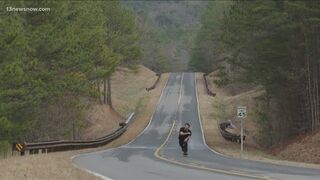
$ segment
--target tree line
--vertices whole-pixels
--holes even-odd
[[[111,104],[111,87],[110,78],[116,67],[122,64],[132,64],[142,55],[137,43],[138,38],[134,19],[130,12],[121,7],[119,1],[0,1],[1,10],[0,15],[0,147],[8,146],[11,142],[18,141],[56,138],[62,135],[66,137],[77,138],[80,131],[83,126],[83,109],[87,101],[94,101]],[[18,12],[4,11],[7,7],[47,7],[51,10],[47,12]],[[55,132],[52,136],[39,133],[38,128],[59,129],[68,129],[68,131]]]
[[[137,24],[141,34],[140,43],[139,43],[144,52],[140,62],[152,70],[157,72],[180,71],[184,71],[188,70],[188,60],[193,41],[197,31],[200,27],[200,17],[206,6],[207,2],[205,1],[132,1],[122,0],[121,3],[126,7],[136,14]]]
[[[251,1],[239,0],[237,1],[215,1],[209,2],[207,10],[202,17],[202,27],[197,36],[191,59],[190,66],[197,70],[208,72],[217,71],[220,79],[214,82],[221,86],[238,81],[253,85],[262,85],[266,92],[264,96],[260,98],[259,123],[266,137],[264,144],[271,145],[287,137],[298,133],[318,130],[320,126],[319,86],[320,70],[319,52],[320,40],[320,2],[315,0],[306,1],[272,0],[257,0]]]

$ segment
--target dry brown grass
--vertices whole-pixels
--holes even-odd
[[[150,94],[145,89],[153,84],[157,77],[154,72],[145,67],[140,65],[138,67],[138,71],[130,70],[126,68],[121,68],[117,70],[114,74],[112,78],[112,91],[113,105],[116,110],[124,117],[125,117],[132,112],[141,110],[141,106],[145,105],[148,99]]]
[[[261,150],[254,140],[254,137],[257,132],[257,126],[254,120],[255,115],[250,111],[254,105],[252,98],[258,96],[261,92],[260,90],[256,90],[245,92],[239,95],[231,96],[226,90],[219,88],[214,84],[210,84],[212,91],[218,94],[214,97],[211,97],[207,95],[205,90],[204,81],[201,73],[197,73],[197,83],[199,103],[201,118],[203,126],[205,138],[207,143],[209,147],[222,154],[229,156],[238,158],[242,158],[260,161],[265,161],[273,163],[290,165],[307,167],[320,168],[320,166],[311,164],[291,162],[267,153]],[[246,105],[249,111],[248,116],[244,123],[245,127],[245,131],[247,138],[244,145],[244,151],[241,155],[240,148],[240,144],[235,143],[225,140],[221,135],[218,128],[218,123],[230,119],[235,119],[236,109],[236,105]],[[234,121],[237,127],[239,127],[239,121]]]
[[[123,122],[125,117],[130,113],[140,111],[142,107],[144,107],[149,99],[149,93],[145,92],[145,88],[151,85],[156,79],[155,73],[147,68],[143,66],[139,65],[136,70],[132,70],[124,67],[119,67],[112,77],[112,98],[114,110],[109,107],[105,105],[100,105],[99,103],[93,104],[91,106],[87,113],[87,117],[88,127],[84,131],[82,135],[82,139],[92,139],[103,136],[108,133],[113,131],[119,127],[119,122]]]
[[[145,91],[143,92],[149,95],[149,96],[148,100],[145,105],[143,109],[144,110],[139,112],[135,118],[133,123],[121,137],[105,146],[105,148],[108,148],[117,147],[124,144],[128,143],[141,132],[142,132],[149,122],[152,115],[155,110],[158,101],[162,91],[169,76],[169,74],[163,74],[157,87],[153,90],[149,92]]]
[[[104,105],[96,104],[91,106],[88,111],[87,116],[88,127],[85,129],[81,137],[81,139],[94,139],[102,136],[117,129],[119,126],[119,122],[124,120],[121,116],[108,106]]]
[[[319,131],[315,133],[308,134],[301,138],[296,138],[293,140],[295,141],[290,143],[283,148],[277,152],[276,151],[276,155],[284,159],[286,159],[294,161],[306,162],[311,163],[320,164],[320,153],[319,155],[320,149],[320,131]]]
[[[68,180],[73,179],[84,180],[88,180],[99,179],[94,176],[79,169],[74,167],[71,162],[70,156],[74,154],[71,152],[65,152],[63,153],[54,153],[46,155],[47,154],[25,156],[23,157],[14,157],[6,159],[0,160],[0,179],[5,180],[18,180],[26,179],[35,180],[50,179]]]
[[[125,115],[129,112],[138,108],[143,109],[143,111],[139,111],[132,124],[121,137],[102,147],[96,148],[73,151],[34,155],[28,155],[23,157],[17,156],[6,159],[0,159],[0,180],[23,179],[50,179],[68,180],[72,179],[83,180],[100,179],[86,172],[75,167],[71,161],[71,157],[80,153],[96,151],[120,146],[129,142],[141,132],[147,125],[151,116],[155,109],[162,90],[169,76],[170,75],[164,73],[156,89],[148,92],[144,89],[151,85],[156,78],[155,74],[144,67],[139,67],[143,70],[136,73],[126,69],[122,69],[120,73],[124,73],[121,77],[126,77],[131,80],[124,80],[124,78],[118,77],[113,79],[113,89],[113,101],[115,108],[127,107],[129,108],[123,108],[121,112]],[[103,115],[107,113],[107,109],[101,109]],[[145,99],[141,103],[141,98]],[[119,92],[123,92],[122,96]],[[124,90],[129,89],[129,92]],[[147,96],[149,98],[143,98]]]

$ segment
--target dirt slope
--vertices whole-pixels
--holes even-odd
[[[81,139],[94,139],[100,137],[109,133],[115,130],[119,127],[119,121],[123,121],[123,117],[122,117],[115,111],[108,106],[105,105],[95,104],[88,110],[87,117],[87,121],[88,125],[86,129],[84,131],[82,135]]]
[[[213,83],[210,84],[210,89],[218,95],[214,97],[207,96],[202,73],[197,73],[197,85],[201,119],[203,125],[205,137],[207,144],[216,151],[226,155],[239,158],[252,159],[252,160],[265,161],[273,163],[307,167],[320,168],[320,166],[318,165],[294,162],[287,160],[295,160],[288,157],[289,156],[297,156],[298,152],[296,151],[305,151],[307,155],[309,150],[307,144],[309,144],[315,147],[315,143],[319,143],[319,136],[315,136],[311,142],[302,144],[300,143],[292,144],[292,147],[287,146],[288,149],[281,151],[278,156],[276,156],[267,151],[262,150],[256,142],[255,137],[258,132],[258,127],[255,121],[256,115],[251,110],[254,105],[254,98],[263,93],[259,88],[251,90],[249,90],[245,87],[239,92],[227,90],[223,88],[219,88]],[[236,105],[246,105],[248,110],[248,116],[244,122],[245,132],[247,138],[244,145],[244,151],[241,155],[240,148],[240,144],[235,143],[225,140],[221,135],[218,128],[218,123],[231,119],[238,129],[232,131],[239,133],[240,123],[235,116],[236,114]],[[319,156],[314,153],[316,152],[320,152],[318,148],[310,148],[314,157]],[[209,77],[209,81],[213,82],[214,76]],[[301,161],[304,162],[310,162],[312,161]],[[303,160],[303,158],[299,159]]]
[[[315,133],[310,133],[305,135],[301,135],[297,137],[290,138],[285,142],[279,145],[274,148],[273,153],[274,154],[284,159],[295,161],[312,163],[316,164],[320,164],[320,131],[319,131]]]
[[[84,131],[82,135],[82,139],[93,139],[104,135],[115,130],[119,127],[119,122],[123,122],[125,118],[128,114],[132,112],[137,111],[145,104],[148,98],[148,93],[145,92],[145,88],[152,85],[152,84],[156,79],[155,73],[144,66],[140,65],[134,69],[130,69],[123,67],[118,68],[116,72],[112,75],[112,98],[114,110],[109,107],[105,105],[101,105],[98,103],[92,104],[90,108],[87,113],[87,119],[88,127]]]
[[[125,117],[130,113],[134,111],[139,111],[141,107],[145,102],[148,98],[148,94],[145,89],[153,84],[157,77],[154,72],[145,67],[146,66],[139,65],[137,69],[131,70],[126,69],[128,68],[120,68],[116,71],[112,77],[112,91],[113,105],[116,110],[124,117]]]
[[[103,147],[97,148],[74,151],[25,156],[24,157],[16,156],[5,159],[0,159],[0,179],[10,180],[13,179],[31,179],[68,180],[72,179],[83,180],[99,179],[99,178],[77,168],[71,163],[71,157],[79,153],[96,151],[116,147],[129,142],[141,132],[147,125],[156,106],[162,90],[168,78],[169,74],[163,74],[163,75],[156,89],[148,92],[144,88],[151,86],[155,79],[157,78],[153,72],[142,66],[140,66],[141,71],[136,72],[126,69],[120,69],[119,76],[112,79],[114,85],[113,88],[113,102],[115,108],[122,108],[122,116],[136,109],[138,113],[130,127],[127,130],[120,138],[110,143]],[[93,107],[92,113],[96,114],[91,118],[91,131],[88,130],[88,135],[93,137],[98,135],[98,129],[102,132],[104,128],[109,128],[113,125],[108,126],[108,123],[114,123],[116,126],[118,115],[106,107],[96,106],[98,107]],[[119,91],[123,92],[123,95],[118,92]],[[114,118],[107,118],[109,116]]]

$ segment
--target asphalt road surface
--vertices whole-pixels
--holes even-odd
[[[99,176],[104,179],[162,179],[221,179],[305,179],[320,179],[320,170],[287,166],[258,162],[227,157],[218,154],[208,147],[204,141],[198,110],[197,93],[194,73],[171,73],[171,74],[159,100],[157,108],[153,115],[149,124],[146,128],[138,137],[128,144],[118,148],[78,155],[72,159],[75,165],[94,174]],[[188,157],[184,157],[178,144],[178,130],[186,122],[192,123],[192,136],[189,142],[189,153]]]

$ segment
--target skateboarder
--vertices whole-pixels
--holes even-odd
[[[182,150],[184,155],[186,156],[188,151],[188,141],[190,138],[192,134],[191,130],[190,129],[190,125],[189,123],[185,123],[184,127],[181,127],[179,131],[179,144]]]

